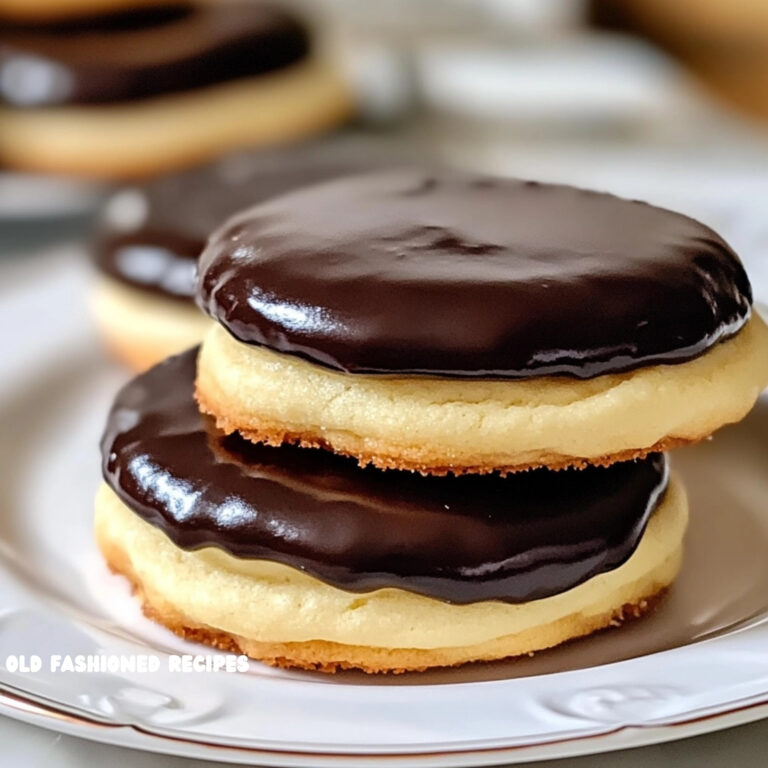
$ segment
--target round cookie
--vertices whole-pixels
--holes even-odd
[[[326,129],[345,119],[351,111],[350,93],[332,65],[312,53],[307,29],[289,14],[268,4],[236,2],[169,6],[32,26],[4,24],[0,40],[0,161],[13,167],[105,177],[135,177],[186,166],[242,146],[288,142]]]
[[[191,350],[144,373],[124,388],[113,406],[102,443],[105,483],[96,499],[96,534],[110,567],[130,578],[142,597],[148,614],[181,634],[275,664],[333,671],[354,666],[370,672],[401,671],[501,658],[539,650],[641,614],[672,581],[679,567],[687,513],[684,492],[674,479],[669,483],[666,458],[657,454],[639,462],[553,474],[543,470],[503,478],[498,476],[434,478],[357,468],[352,461],[326,452],[261,446],[222,433],[197,410],[193,397],[196,350]]]
[[[337,176],[409,161],[409,154],[391,145],[356,135],[341,135],[291,147],[240,151],[196,168],[164,176],[116,192],[105,205],[94,247],[94,261],[99,274],[93,297],[93,311],[109,349],[135,369],[142,370],[201,341],[211,323],[194,305],[196,262],[209,234],[235,212],[283,193]]]
[[[690,218],[642,203],[564,186],[480,177],[455,171],[406,170],[341,179],[278,198],[236,216],[212,236],[199,262],[199,304],[218,322],[203,342],[197,381],[197,400],[225,431],[237,431],[254,441],[322,446],[383,468],[405,468],[430,473],[512,471],[542,465],[554,468],[611,463],[701,439],[747,412],[768,380],[768,329],[751,307],[751,287],[737,256],[715,232]]]

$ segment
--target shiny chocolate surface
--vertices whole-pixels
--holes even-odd
[[[751,288],[736,254],[715,232],[693,219],[643,203],[578,188],[434,169],[405,169],[336,180],[274,199],[232,219],[211,238],[199,261],[198,301],[203,309],[244,343],[264,346],[348,373],[514,379],[563,374],[584,379],[654,364],[687,362],[738,331],[751,315]]]

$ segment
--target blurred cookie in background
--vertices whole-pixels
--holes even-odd
[[[163,177],[116,192],[105,204],[94,251],[98,275],[92,308],[109,351],[131,367],[140,370],[200,342],[211,321],[194,305],[196,261],[210,233],[236,212],[295,189],[338,176],[380,168],[410,164],[414,153],[387,141],[355,135],[343,135],[293,147],[241,151],[196,168]]]
[[[192,165],[241,147],[280,143],[303,138],[335,126],[351,115],[352,101],[348,87],[331,63],[313,50],[312,34],[305,23],[284,9],[260,1],[200,4],[181,3],[38,23],[5,21],[0,30],[0,163],[16,168],[107,178],[139,177]]]
[[[135,9],[140,7],[161,6],[167,4],[168,0],[0,0],[0,19],[17,20],[22,22],[49,21],[67,19],[80,16],[111,12],[130,8]]]

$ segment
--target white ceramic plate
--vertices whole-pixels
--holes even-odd
[[[714,441],[676,453],[674,464],[687,480],[693,509],[684,573],[658,611],[645,620],[520,661],[393,678],[371,678],[352,673],[334,677],[276,671],[253,662],[244,674],[119,674],[25,673],[0,666],[0,712],[35,724],[105,742],[182,755],[268,765],[478,765],[508,763],[613,749],[678,738],[752,720],[768,715],[768,405],[764,401],[742,425],[723,430]],[[103,359],[86,314],[87,266],[74,254],[61,253],[3,268],[0,278],[0,447],[0,664],[12,654],[154,653],[204,652],[143,619],[124,582],[106,572],[91,537],[92,496],[99,480],[98,438],[111,395],[127,374]]]

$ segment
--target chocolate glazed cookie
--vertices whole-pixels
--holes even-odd
[[[747,412],[768,377],[765,325],[752,315],[750,283],[735,253],[716,233],[693,219],[643,203],[577,188],[429,169],[354,176],[280,198],[238,215],[213,235],[199,261],[199,304],[219,323],[203,344],[198,382],[199,403],[228,431],[235,429],[256,441],[326,446],[381,467],[411,468],[430,473],[508,471],[544,464],[551,467],[607,463],[697,440]]]
[[[260,446],[217,430],[211,418],[200,414],[192,396],[197,350],[191,350],[156,367],[126,387],[115,400],[102,442],[104,480],[127,506],[185,550],[215,545],[238,557],[276,560],[343,589],[361,592],[392,586],[456,603],[496,600],[524,602],[561,593],[626,561],[637,546],[648,519],[666,490],[668,471],[666,459],[657,453],[639,462],[553,474],[543,469],[504,478],[497,476],[429,477],[359,468],[351,460],[322,451]]]
[[[272,144],[301,138],[327,129],[347,117],[351,107],[349,91],[332,64],[322,55],[314,52],[309,28],[290,12],[264,2],[174,3],[46,22],[3,23],[0,33],[0,160],[13,166],[102,177],[137,177],[188,166],[243,146]]]
[[[530,653],[645,613],[677,573],[687,514],[685,497],[675,478],[668,481],[666,458],[658,455],[612,467],[557,473],[541,470],[505,478],[494,476],[439,478],[358,468],[347,459],[322,451],[255,446],[237,436],[226,436],[198,411],[192,397],[196,350],[164,362],[128,384],[116,398],[102,442],[104,484],[96,499],[96,536],[109,565],[132,580],[149,615],[180,634],[274,664],[332,671],[352,667],[371,672],[401,672]]]

